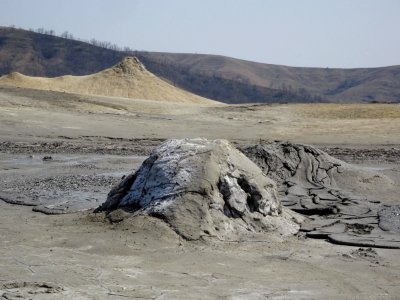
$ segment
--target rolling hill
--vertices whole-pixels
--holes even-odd
[[[73,93],[88,95],[94,95],[140,99],[187,103],[206,104],[216,104],[216,102],[204,98],[180,89],[171,85],[165,81],[160,79],[145,68],[136,57],[126,57],[119,63],[112,67],[93,74],[80,76],[68,75],[50,78],[46,77],[37,77],[27,76],[17,72],[6,75],[0,77],[0,84],[10,86],[34,89]]]
[[[378,68],[341,69],[321,68],[302,68],[258,63],[220,56],[193,54],[150,53],[139,53],[138,57],[147,65],[158,63],[160,69],[164,66],[173,66],[182,70],[189,74],[198,74],[204,77],[211,77],[234,81],[241,85],[254,86],[260,89],[284,91],[289,94],[293,93],[296,98],[303,98],[311,102],[315,101],[328,100],[334,102],[400,102],[400,66],[394,66]],[[192,90],[192,88],[186,87],[187,89]],[[185,82],[180,82],[181,86]]]
[[[128,54],[137,56],[144,64],[148,70],[176,86],[204,97],[228,103],[241,103],[256,102],[260,103],[293,102],[400,102],[400,66],[393,66],[377,68],[342,69],[320,68],[305,68],[266,64],[247,61],[216,55],[162,53],[138,51],[128,53],[94,46],[83,42],[12,28],[0,27],[0,74],[7,74],[15,71],[28,75],[40,76],[85,75],[97,72],[115,64]]]

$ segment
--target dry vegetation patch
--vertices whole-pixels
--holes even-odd
[[[400,118],[400,105],[396,104],[304,104],[306,105],[300,104],[302,105],[296,105],[296,110],[302,114],[308,117],[326,119],[395,119]]]

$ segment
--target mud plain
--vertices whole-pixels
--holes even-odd
[[[1,238],[0,257],[0,297],[7,299],[21,298],[44,299],[283,299],[355,298],[364,299],[397,298],[400,291],[400,268],[399,249],[373,249],[335,245],[322,240],[305,238],[302,234],[287,239],[271,234],[257,241],[239,242],[218,242],[211,239],[199,242],[188,242],[179,237],[160,220],[143,216],[110,225],[101,214],[92,215],[88,210],[69,214],[49,215],[34,211],[28,206],[13,205],[0,201],[1,210],[0,227]],[[65,201],[78,201],[81,209],[95,207],[104,201],[112,185],[139,166],[151,149],[165,139],[190,137],[223,138],[241,146],[262,141],[285,140],[317,146],[338,158],[390,178],[392,189],[369,190],[368,180],[363,186],[365,192],[386,203],[399,204],[400,185],[400,106],[393,104],[322,104],[211,106],[201,106],[99,97],[0,87],[0,191],[15,195],[26,196],[43,201],[47,206]],[[42,161],[44,156],[51,156],[52,160]]]

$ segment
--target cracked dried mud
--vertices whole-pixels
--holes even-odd
[[[352,246],[330,243],[327,239],[343,241],[349,232],[355,237],[376,234],[376,229],[396,231],[400,189],[400,117],[393,105],[361,105],[363,114],[357,117],[357,106],[348,106],[352,113],[342,117],[347,105],[251,105],[206,107],[148,101],[74,95],[2,87],[0,93],[0,197],[6,201],[0,201],[0,299],[266,299],[290,299],[397,298],[400,291],[400,269],[399,250],[364,246]],[[236,147],[253,154],[252,158],[267,174],[274,169],[282,203],[304,213],[309,220],[297,235],[287,236],[264,234],[250,240],[217,240],[206,235],[199,241],[187,241],[174,231],[163,220],[145,215],[129,219],[121,211],[110,220],[105,213],[94,214],[90,211],[104,202],[111,187],[140,166],[154,148],[167,139],[198,137],[227,139]],[[309,144],[346,163],[344,168],[328,163],[332,161],[318,151],[317,168],[305,170],[303,179],[296,177],[294,171],[307,159],[314,163],[309,154],[314,152],[302,144]],[[266,147],[274,147],[273,165],[264,165],[258,161]],[[375,210],[376,201],[391,208],[379,212]],[[292,157],[294,163],[283,166],[283,157]],[[341,216],[327,217],[336,209],[342,212]],[[378,223],[380,214],[388,222]],[[379,114],[372,113],[377,106]],[[362,200],[363,206],[355,205]]]

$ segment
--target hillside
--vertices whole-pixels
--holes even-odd
[[[126,54],[108,50],[85,43],[53,36],[23,30],[4,27],[0,27],[0,75],[8,74],[12,72],[19,72],[26,75],[51,77],[65,75],[85,75],[97,72],[107,68],[121,61]]]
[[[262,102],[260,103],[285,102],[400,102],[400,66],[376,68],[344,69],[316,68],[302,68],[258,63],[221,56],[211,55],[162,53],[135,51],[132,55],[137,56],[144,64],[148,70],[176,86],[204,97],[230,103]],[[87,43],[23,30],[0,27],[0,75],[16,71],[24,74],[37,76],[84,75],[94,73],[114,65],[124,57],[126,53],[94,46]]]
[[[209,104],[215,104],[216,102],[201,97],[175,87],[157,77],[145,69],[138,59],[133,57],[126,57],[119,63],[110,68],[104,70],[90,75],[77,76],[69,75],[51,78],[43,77],[32,77],[16,72],[0,77],[0,84],[10,86],[34,89],[73,93],[91,95],[119,97],[137,99],[155,100],[184,103]]]
[[[261,91],[265,94],[281,91],[283,98],[293,96],[295,102],[318,102],[326,100],[332,102],[400,102],[400,66],[395,66],[376,68],[342,69],[320,68],[302,68],[258,63],[220,56],[195,54],[182,54],[141,52],[137,54],[145,64],[159,70],[161,76],[175,78],[179,85],[198,94],[198,88],[191,84],[191,80],[184,80],[196,74],[200,76],[198,81],[211,79],[218,81],[234,82],[240,87],[249,87],[256,91]],[[167,66],[171,66],[181,71],[182,76],[167,76],[173,71]],[[216,99],[220,98],[206,94],[206,96]]]

